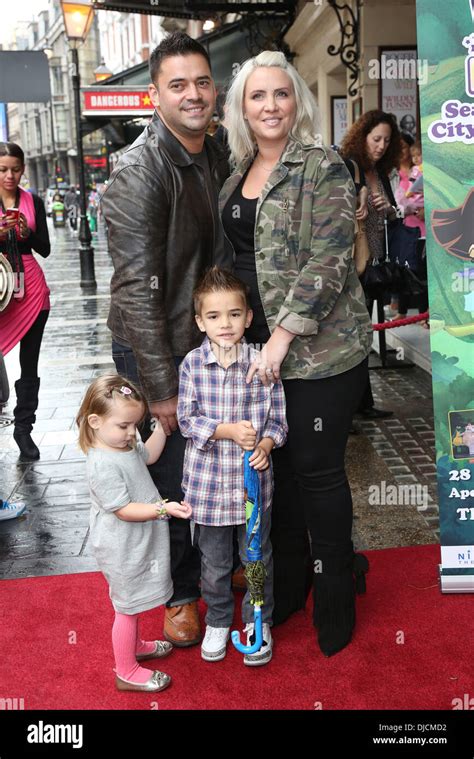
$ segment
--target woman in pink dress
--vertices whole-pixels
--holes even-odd
[[[39,450],[30,435],[36,418],[40,380],[37,375],[39,354],[45,325],[49,315],[49,292],[43,272],[33,254],[33,250],[45,258],[50,254],[50,243],[44,204],[40,198],[22,189],[19,185],[25,169],[25,162],[23,150],[16,143],[0,142],[0,250],[8,259],[13,269],[15,280],[14,295],[5,310],[0,313],[0,351],[5,355],[19,342],[21,377],[15,383],[17,402],[14,412],[14,438],[20,450],[20,460],[35,460],[39,458]],[[8,217],[7,210],[19,208],[19,217]]]

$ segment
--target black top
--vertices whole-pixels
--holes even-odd
[[[222,220],[225,232],[233,246],[235,253],[234,274],[249,286],[250,292],[250,302],[253,313],[252,323],[246,331],[245,336],[248,342],[253,344],[267,342],[270,337],[270,333],[266,320],[258,287],[255,259],[254,234],[256,217],[256,209],[258,198],[248,199],[241,194],[246,175],[245,174],[241,181],[227,201],[222,213]]]
[[[31,233],[25,240],[17,239],[17,245],[19,253],[23,255],[28,254],[32,254],[33,250],[44,258],[48,257],[51,249],[45,209],[43,201],[36,195],[32,194],[34,205],[36,225],[36,231]],[[0,252],[6,252],[6,238],[0,241]]]
[[[202,150],[200,153],[195,153],[189,154],[194,163],[200,167],[204,174],[204,182],[208,201],[211,209],[211,213],[214,215],[214,211],[212,209],[216,209],[218,205],[218,191],[212,178],[208,153],[205,143]]]

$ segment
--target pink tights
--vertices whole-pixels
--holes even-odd
[[[115,612],[115,618],[112,630],[112,642],[116,667],[116,672],[121,678],[131,682],[143,684],[151,677],[151,670],[140,666],[136,659],[136,654],[140,654],[151,653],[155,647],[155,643],[141,640],[138,636],[138,614],[132,615],[127,615]]]

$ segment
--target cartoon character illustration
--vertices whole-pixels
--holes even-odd
[[[459,425],[456,426],[456,431],[452,441],[454,446],[459,446],[463,445],[462,431],[462,427]]]
[[[470,455],[474,457],[474,424],[468,423],[465,428],[465,430],[462,436],[462,440],[464,445],[468,446]]]
[[[466,262],[474,263],[474,188],[471,188],[463,204],[457,208],[445,210],[439,209],[432,210],[431,219],[433,234],[437,242],[450,254]]]
[[[466,277],[470,279],[474,271],[474,188],[470,188],[463,204],[455,208],[445,210],[441,209],[434,209],[431,214],[431,222],[433,234],[436,241],[448,254],[461,260],[466,264],[472,263],[472,267],[466,267],[458,273],[460,277]],[[446,322],[433,316],[430,322],[433,335],[442,328],[455,337],[462,338],[469,336],[474,336],[474,297],[472,291],[465,296],[464,310],[470,314],[471,320],[467,323],[446,324]],[[452,316],[456,319],[455,315],[451,310]]]

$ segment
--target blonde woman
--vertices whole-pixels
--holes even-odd
[[[365,385],[371,328],[362,290],[351,257],[354,230],[355,188],[343,160],[320,143],[317,106],[308,87],[282,53],[266,51],[247,61],[233,80],[226,102],[229,144],[236,169],[221,190],[220,207],[226,236],[233,249],[235,273],[249,285],[254,320],[246,335],[249,342],[266,346],[248,372],[248,381],[257,371],[265,385],[281,377],[285,388],[289,433],[287,445],[272,454],[275,472],[272,541],[275,557],[275,624],[283,621],[294,611],[304,607],[311,583],[314,588],[314,619],[322,652],[330,657],[350,642],[355,619],[354,575],[362,577],[368,566],[364,556],[355,556],[351,540],[352,502],[344,467],[344,456],[351,419]]]

